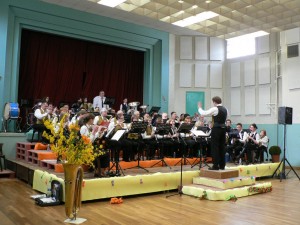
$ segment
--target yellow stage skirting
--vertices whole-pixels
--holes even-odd
[[[118,177],[104,178],[91,179],[83,181],[82,200],[84,201],[98,199],[108,198],[112,197],[133,195],[157,192],[177,189],[180,182],[180,172],[176,172],[174,173],[159,173],[142,175]],[[255,176],[253,177],[271,176],[274,172],[279,164],[277,163],[272,163],[268,164],[262,164],[247,166],[232,167],[231,169],[238,169],[240,172],[240,176]],[[52,179],[60,181],[64,186],[64,180],[53,174],[40,170],[35,170],[33,181],[33,189],[43,193],[46,193]],[[199,176],[199,171],[187,171],[183,173],[183,185],[192,184],[193,178]]]

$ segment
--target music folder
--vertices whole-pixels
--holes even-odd
[[[123,136],[126,131],[127,130],[120,129],[122,130],[119,130],[115,133],[111,139],[112,140],[119,141],[122,136]]]
[[[198,130],[192,129],[191,131],[195,136],[200,137],[207,137],[210,135],[205,133],[201,130]]]

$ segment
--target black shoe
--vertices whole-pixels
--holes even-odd
[[[208,170],[219,170],[219,168],[217,167],[213,167],[215,166],[208,168]]]

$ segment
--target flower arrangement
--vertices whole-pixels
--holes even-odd
[[[70,125],[68,129],[64,128],[64,123],[66,115],[65,114],[60,123],[56,125],[51,122],[52,121],[46,120],[43,122],[48,131],[44,131],[43,134],[44,137],[49,140],[52,151],[56,153],[58,157],[61,157],[62,161],[66,163],[83,165],[84,164],[93,166],[93,162],[97,156],[104,154],[104,152],[98,150],[94,152],[94,147],[90,140],[87,136],[81,135],[79,134],[80,128],[78,124]]]

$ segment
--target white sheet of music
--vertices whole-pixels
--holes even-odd
[[[191,131],[195,136],[200,137],[208,137],[209,135],[205,133],[201,130],[191,130]]]
[[[111,139],[112,140],[119,141],[119,140],[123,135],[126,131],[127,130],[118,130]]]

